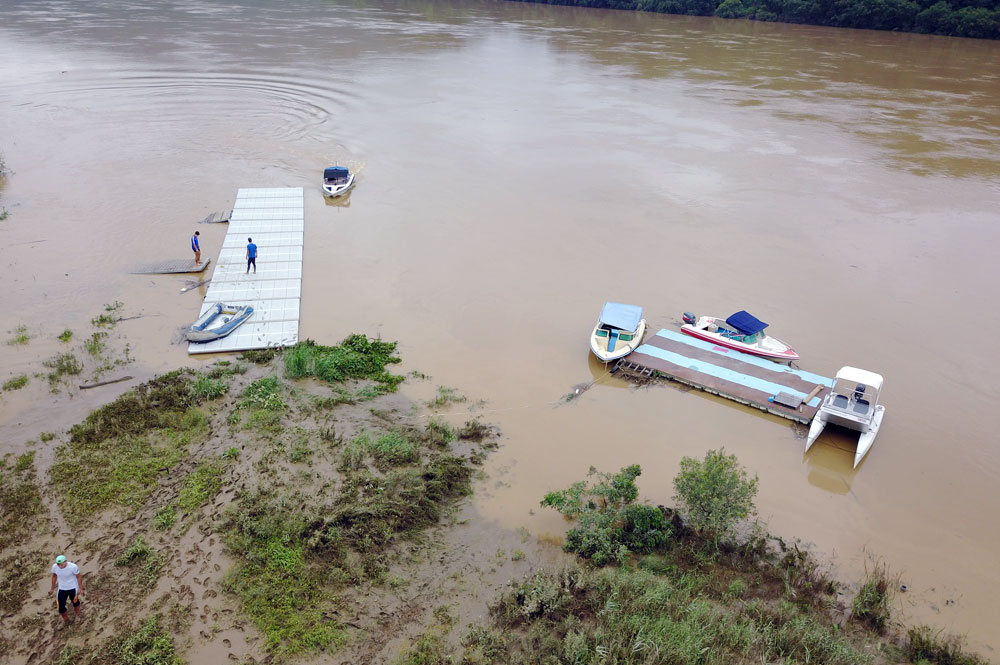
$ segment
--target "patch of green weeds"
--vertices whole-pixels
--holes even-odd
[[[0,552],[19,542],[33,529],[39,528],[38,522],[45,512],[40,491],[34,479],[34,451],[30,451],[18,457],[11,472],[7,472],[0,465]]]
[[[517,549],[512,552],[511,557],[511,561],[519,561],[525,559],[525,554],[521,549]]]
[[[867,625],[877,633],[883,634],[888,626],[891,615],[892,604],[895,590],[898,586],[890,576],[886,565],[880,561],[874,561],[871,569],[866,571],[866,577],[852,603],[852,618]]]
[[[366,433],[362,433],[354,438],[346,445],[341,453],[338,470],[343,471],[352,471],[360,469],[364,467],[366,456],[371,443],[370,436]]]
[[[55,433],[47,432],[43,432],[38,436],[42,442],[47,442],[52,440],[57,437]]]
[[[27,327],[23,325],[19,325],[12,332],[13,337],[8,340],[7,345],[27,345],[30,339],[30,336],[27,331]]]
[[[988,661],[974,654],[965,652],[960,637],[943,635],[941,630],[937,630],[925,625],[909,628],[907,632],[907,642],[904,652],[906,659],[918,665],[988,665]]]
[[[201,464],[185,478],[177,499],[176,506],[183,514],[189,514],[194,512],[215,496],[221,488],[222,483],[221,479],[222,465],[217,462],[210,462]]]
[[[492,426],[484,424],[478,420],[472,420],[466,422],[457,432],[458,438],[464,440],[481,441],[484,439],[494,436],[496,429]]]
[[[83,658],[78,654],[73,654],[74,662],[90,665],[184,665],[184,661],[178,656],[172,638],[160,625],[160,617],[158,615],[142,621],[136,628],[118,635],[96,651],[89,660]]]
[[[191,390],[194,397],[200,401],[206,401],[216,399],[228,393],[229,389],[229,384],[220,378],[214,378],[200,373],[194,380]]]
[[[241,454],[240,449],[235,447],[230,447],[223,453],[222,458],[229,460],[235,460],[239,458]]]
[[[22,605],[31,595],[46,566],[46,555],[41,551],[19,552],[0,560],[0,612],[8,616],[21,610]]]
[[[396,344],[369,339],[364,335],[357,334],[347,337],[339,346],[329,347],[319,345],[309,339],[285,350],[285,373],[288,378],[314,377],[329,383],[338,383],[352,379],[356,380],[367,379],[375,381],[376,385],[370,388],[372,395],[394,392],[405,377],[390,374],[386,369],[386,365],[401,362],[396,353]]]
[[[158,509],[154,516],[152,524],[155,529],[160,530],[168,530],[176,523],[177,513],[174,504],[169,504]]]
[[[205,373],[210,379],[219,379],[232,376],[245,374],[248,370],[248,366],[242,362],[219,361]]]
[[[191,391],[191,372],[185,370],[168,373],[125,393],[112,402],[94,411],[82,422],[71,428],[69,441],[57,449],[57,461],[50,469],[51,481],[62,488],[59,499],[63,513],[72,523],[113,505],[136,509],[158,485],[158,481],[185,455],[189,443],[203,440],[209,433],[209,420],[196,406],[197,400]]]
[[[432,628],[420,636],[413,645],[395,661],[395,665],[450,665],[456,662],[452,655],[441,630],[436,628]]]
[[[52,370],[45,375],[49,382],[51,390],[55,390],[59,382],[66,376],[78,375],[83,371],[83,367],[74,354],[67,352],[55,356],[43,362],[42,364]]]
[[[399,432],[393,431],[373,440],[367,439],[367,447],[376,467],[384,471],[393,466],[399,466],[416,462],[419,458],[419,451],[416,445]]]
[[[13,377],[5,382],[1,388],[5,391],[11,391],[20,389],[26,386],[29,380],[27,375],[22,374]]]
[[[70,342],[73,336],[73,331],[66,329],[56,337],[61,342],[66,343]]]
[[[132,580],[140,589],[147,590],[152,589],[156,584],[166,560],[164,556],[154,551],[145,540],[143,536],[140,534],[135,536],[131,544],[118,558],[115,563],[116,566],[134,568],[136,572],[132,573]]]
[[[28,469],[33,468],[34,462],[35,451],[28,451],[18,457],[13,470],[18,473],[22,472]]]
[[[451,403],[464,402],[468,399],[461,395],[455,390],[448,387],[441,386],[438,387],[436,396],[427,403],[430,408],[439,409]]]
[[[106,348],[105,340],[108,336],[108,333],[104,331],[95,331],[90,338],[84,341],[83,345],[88,354],[95,358],[101,358]]]
[[[435,419],[431,419],[426,425],[424,435],[427,444],[432,447],[444,448],[450,443],[458,438],[456,432],[445,423]]]
[[[269,364],[279,352],[279,349],[273,348],[266,348],[264,349],[254,349],[245,351],[238,357],[242,360],[251,363],[261,365]]]
[[[309,433],[300,428],[296,428],[296,432],[288,451],[288,459],[293,463],[302,463],[309,462],[314,452],[310,444],[309,437]]]
[[[105,305],[105,312],[100,314],[92,319],[92,324],[97,327],[113,327],[120,319],[120,311],[124,304],[116,300],[114,303]]]
[[[240,412],[247,412],[247,416],[244,425],[248,429],[272,433],[278,433],[281,428],[281,418],[287,407],[282,397],[282,384],[276,376],[268,376],[252,382],[244,390],[233,413],[235,421],[239,422]]]

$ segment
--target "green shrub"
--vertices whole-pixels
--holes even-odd
[[[177,516],[175,508],[173,504],[169,504],[158,509],[154,516],[153,523],[154,528],[158,530],[166,530],[172,527],[176,521]]]
[[[199,374],[194,381],[191,390],[192,395],[197,401],[201,402],[215,399],[225,394],[229,391],[229,386],[227,382],[219,378],[212,378],[203,374]]]
[[[891,609],[895,588],[894,581],[890,578],[886,564],[876,562],[872,570],[868,571],[865,579],[852,604],[852,618],[867,625],[878,633],[883,634],[888,626],[891,615]]]
[[[553,507],[569,519],[577,521],[578,525],[568,531],[564,548],[577,553],[599,566],[614,561],[623,564],[631,552],[646,552],[663,545],[669,540],[672,530],[661,509],[644,505],[633,505],[639,493],[634,481],[641,473],[640,465],[632,465],[613,475],[599,472],[592,466],[587,475],[598,477],[592,484],[582,480],[565,490],[548,493],[541,502],[542,506]]]
[[[739,522],[755,513],[754,501],[758,487],[758,478],[749,479],[734,455],[724,455],[724,450],[717,451],[709,450],[702,461],[687,457],[681,459],[681,470],[674,479],[675,497],[690,528],[714,540],[731,536]]]
[[[388,343],[377,340],[370,340],[364,335],[355,334],[348,337],[340,345],[332,347],[318,345],[311,340],[306,340],[285,351],[285,373],[290,379],[312,376],[329,383],[338,383],[351,379],[370,379],[376,382],[373,395],[394,392],[404,377],[390,374],[386,369],[386,365],[401,362],[396,355],[396,342]]]

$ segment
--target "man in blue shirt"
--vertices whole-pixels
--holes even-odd
[[[257,245],[253,243],[252,238],[248,237],[247,254],[246,253],[247,263],[247,274],[249,274],[251,265],[253,268],[254,275],[256,272]]]
[[[197,266],[201,264],[200,260],[201,254],[199,239],[200,232],[196,231],[192,237],[191,235],[191,248],[195,255],[195,260]]]

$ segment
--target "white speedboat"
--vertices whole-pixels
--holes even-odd
[[[811,424],[807,438],[805,449],[807,452],[828,424],[834,424],[860,433],[854,460],[855,469],[872,445],[877,435],[884,416],[885,408],[878,401],[883,382],[883,377],[873,372],[848,366],[842,368],[837,372],[831,392],[826,396]]]
[[[192,342],[207,342],[222,338],[230,334],[253,314],[254,308],[248,305],[238,306],[229,306],[217,303],[200,316],[186,331],[186,338]]]
[[[684,323],[681,327],[681,332],[723,347],[774,360],[790,362],[800,357],[791,347],[782,341],[764,334],[763,330],[769,325],[742,310],[725,319],[707,316],[696,317],[688,311],[683,314]]]
[[[346,167],[335,166],[324,168],[324,176],[323,191],[325,196],[331,197],[335,197],[343,195],[353,187],[355,179],[355,174],[351,173]]]
[[[592,333],[591,340],[591,351],[604,363],[619,359],[629,354],[640,344],[646,328],[646,321],[642,318],[643,310],[640,306],[609,302],[604,305],[599,319]]]

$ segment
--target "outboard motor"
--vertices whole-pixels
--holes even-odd
[[[689,312],[684,312],[682,318],[684,323],[694,325],[697,320],[694,314]]]

